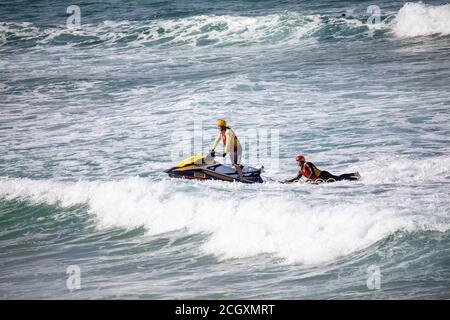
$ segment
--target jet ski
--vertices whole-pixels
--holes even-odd
[[[200,180],[217,180],[233,182],[254,183],[262,183],[263,181],[260,175],[264,167],[263,166],[257,167],[242,166],[243,180],[240,180],[237,172],[235,168],[225,165],[214,160],[214,156],[210,154],[206,156],[202,154],[197,154],[186,159],[177,164],[173,167],[165,171],[170,177]]]

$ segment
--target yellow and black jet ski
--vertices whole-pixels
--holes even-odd
[[[241,181],[235,168],[227,166],[216,161],[212,155],[205,156],[202,154],[197,154],[182,161],[173,167],[165,171],[170,177],[201,180],[217,180],[233,182],[254,183],[262,183],[263,181],[260,175],[263,169],[263,166],[257,168],[246,166],[242,167],[243,178]]]

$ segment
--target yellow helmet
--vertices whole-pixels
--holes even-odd
[[[216,126],[219,127],[226,127],[227,125],[226,121],[222,119],[218,119],[216,122]]]

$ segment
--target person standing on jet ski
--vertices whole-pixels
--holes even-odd
[[[359,172],[347,174],[343,174],[338,176],[333,175],[327,171],[322,171],[317,168],[314,164],[310,162],[306,162],[304,155],[300,155],[295,158],[299,168],[299,171],[296,177],[292,179],[288,179],[280,182],[283,183],[290,183],[298,181],[303,175],[309,181],[314,183],[323,182],[327,182],[347,180],[358,180],[361,178]]]
[[[210,151],[212,156],[216,155],[215,154],[215,149],[221,139],[224,145],[224,150],[222,156],[224,157],[228,154],[230,155],[230,159],[233,166],[236,170],[239,176],[239,180],[243,180],[243,176],[242,169],[240,165],[241,158],[242,152],[242,148],[240,143],[237,137],[232,129],[228,127],[226,121],[222,119],[216,120],[216,125],[219,130],[219,133],[217,137],[214,141]]]

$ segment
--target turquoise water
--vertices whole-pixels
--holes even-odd
[[[450,126],[450,6],[436,1],[423,3],[379,2],[380,19],[370,24],[369,2],[301,1],[231,1],[183,1],[79,2],[81,26],[75,30],[66,28],[68,2],[37,1],[30,5],[14,1],[0,4],[0,298],[20,298],[69,299],[78,298],[230,299],[450,299],[450,253]],[[217,182],[196,182],[169,179],[162,171],[195,152],[208,149],[215,135],[214,121],[223,116],[244,143],[244,164],[265,164],[264,183],[257,185]],[[325,185],[282,185],[275,181],[296,176],[294,157],[301,152],[320,168],[336,173],[359,171],[364,178],[356,183],[342,182]],[[81,287],[76,291],[67,287],[67,267],[75,265],[81,269]],[[372,290],[366,285],[374,266],[381,272],[380,288]],[[264,144],[264,131],[276,144]]]

